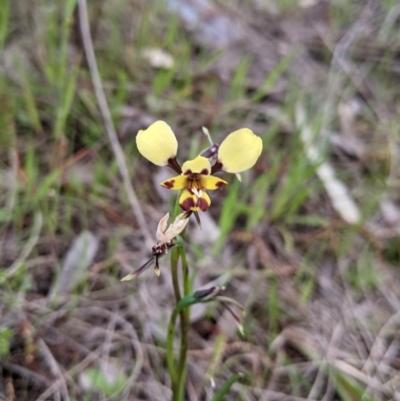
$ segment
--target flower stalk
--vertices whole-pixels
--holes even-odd
[[[172,390],[173,394],[172,401],[183,401],[186,378],[187,366],[186,360],[187,356],[188,339],[190,312],[190,306],[199,303],[204,303],[219,299],[219,294],[226,289],[223,287],[212,287],[207,289],[196,291],[181,298],[177,303],[172,312],[168,327],[167,344],[167,364],[172,384]],[[180,316],[181,328],[181,335],[179,359],[177,368],[175,367],[174,354],[174,337],[176,322],[178,316]],[[186,255],[183,258],[183,264],[186,264]],[[189,274],[186,279],[189,281]],[[187,289],[190,290],[189,284]]]
[[[208,148],[192,160],[186,160],[181,165],[177,159],[178,141],[170,126],[162,121],[157,121],[144,130],[140,130],[136,137],[137,148],[142,155],[155,165],[168,167],[178,174],[160,183],[165,189],[181,191],[175,206],[173,223],[168,227],[169,214],[165,215],[159,222],[156,236],[158,243],[152,247],[152,257],[138,269],[122,279],[124,281],[134,279],[152,265],[156,274],[160,276],[159,258],[170,252],[171,273],[175,302],[168,326],[166,350],[168,371],[171,379],[172,401],[183,401],[185,396],[185,388],[187,368],[188,335],[190,327],[190,306],[196,303],[201,303],[219,300],[235,319],[241,332],[243,331],[239,316],[229,307],[232,305],[244,310],[236,301],[219,295],[224,291],[224,287],[213,287],[192,292],[188,264],[183,241],[184,232],[190,216],[193,214],[201,228],[199,212],[206,212],[212,203],[207,191],[215,192],[225,187],[229,183],[216,175],[221,172],[234,174],[240,179],[239,173],[247,170],[254,166],[262,151],[262,140],[248,128],[243,128],[231,133],[220,144],[214,144],[207,129],[202,128],[210,144]],[[221,400],[234,382],[238,379],[240,375],[233,375],[215,396],[214,401]],[[179,352],[174,353],[174,339],[178,316],[180,329]],[[183,271],[180,276],[179,265]]]
[[[171,316],[168,328],[167,347],[167,363],[172,385],[173,396],[172,400],[183,401],[184,393],[184,386],[186,379],[186,363],[188,344],[188,336],[190,321],[190,303],[192,300],[181,302],[182,300],[187,300],[191,290],[190,283],[189,270],[185,251],[182,239],[180,238],[177,243],[177,246],[171,251],[171,273],[175,298],[176,304]],[[180,343],[179,358],[177,366],[175,368],[174,355],[174,348],[173,343],[176,321],[178,313],[180,317]],[[183,299],[181,296],[181,288],[179,282],[178,266],[181,259],[183,287]],[[176,203],[175,210],[175,214],[179,214],[179,203]]]
[[[188,344],[188,336],[190,325],[190,306],[189,306],[182,310],[181,319],[181,332],[180,349],[178,367],[178,376],[180,380],[179,385],[179,400],[183,397],[185,379],[186,379],[186,364]],[[178,249],[181,260],[182,268],[183,281],[184,295],[185,297],[189,295],[191,289],[188,265],[185,251],[183,246],[180,246]]]

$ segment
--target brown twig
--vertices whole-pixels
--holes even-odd
[[[124,154],[118,139],[102,84],[98,68],[89,26],[86,0],[78,0],[80,26],[86,58],[88,63],[97,100],[114,155],[116,159],[117,163],[132,210],[145,237],[147,246],[150,247],[154,244],[140,205],[131,182]]]

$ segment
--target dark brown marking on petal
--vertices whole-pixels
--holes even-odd
[[[204,212],[208,210],[209,206],[210,206],[204,198],[198,198],[197,203],[197,205],[196,205],[200,210]]]
[[[173,170],[179,174],[183,173],[181,167],[175,157],[172,158],[168,159],[168,167],[172,168]]]
[[[223,181],[219,181],[216,183],[216,187],[219,188],[221,188],[225,186],[226,186],[227,183]]]
[[[187,211],[184,216],[185,219],[189,218],[190,216],[193,212],[192,210],[188,211]]]
[[[175,181],[173,178],[172,180],[166,181],[161,184],[164,188],[170,189],[174,187],[174,183]]]
[[[180,206],[185,212],[189,212],[191,210],[195,207],[195,205],[194,201],[192,197],[187,197],[181,204],[180,202]]]
[[[201,230],[202,228],[200,217],[197,211],[194,211],[194,213],[196,220],[197,223],[200,228]]]
[[[193,174],[191,170],[189,169],[187,170],[182,174],[187,175],[192,175]]]
[[[201,170],[200,174],[203,175],[209,175],[209,170],[205,168],[206,169]]]
[[[218,161],[212,166],[211,173],[212,175],[217,172],[221,171],[223,167],[222,163]]]
[[[153,258],[155,257],[158,264],[158,262],[159,258],[164,255],[168,253],[168,250],[172,247],[176,245],[174,241],[172,240],[170,241],[165,243],[161,243],[159,242],[155,245],[152,248]]]

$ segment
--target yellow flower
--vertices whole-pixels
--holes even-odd
[[[176,157],[178,144],[175,136],[171,128],[163,121],[156,121],[146,130],[140,130],[137,135],[136,141],[139,152],[147,159],[158,166],[163,166],[168,165],[169,160]]]
[[[221,144],[218,150],[218,160],[216,164],[220,169],[229,173],[239,173],[247,170],[254,166],[262,151],[262,142],[261,138],[257,136],[249,129],[244,128],[236,131],[228,135],[226,139]]]
[[[212,148],[217,149],[217,160],[212,166],[209,159],[201,155],[192,160],[185,161],[181,168],[176,159],[178,144],[172,129],[164,121],[157,121],[145,130],[141,130],[137,135],[136,141],[139,152],[150,161],[159,166],[168,166],[180,174],[160,183],[164,188],[176,190],[183,190],[178,202],[184,211],[189,213],[194,212],[196,217],[199,210],[206,211],[212,202],[205,190],[215,190],[224,187],[227,182],[217,177],[210,175],[222,170],[231,173],[240,173],[254,166],[262,151],[262,139],[246,128],[240,129],[228,135],[218,148],[215,144]]]
[[[211,165],[208,159],[202,156],[197,156],[195,159],[187,161],[182,165],[182,174],[171,178],[161,183],[164,188],[183,191],[179,199],[179,203],[182,209],[187,212],[197,212],[200,210],[204,212],[208,209],[211,203],[210,198],[206,192],[206,190],[215,190],[221,188],[227,184],[227,182],[217,177],[211,176]]]

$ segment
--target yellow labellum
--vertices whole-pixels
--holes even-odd
[[[179,200],[180,207],[187,212],[189,211],[196,212],[200,210],[204,212],[208,209],[211,203],[211,199],[205,191],[201,191],[200,197],[199,197],[188,190],[184,189],[181,194]]]
[[[239,173],[253,167],[262,152],[262,142],[261,138],[257,136],[249,129],[245,128],[236,131],[228,135],[226,139],[221,144],[218,151],[218,160],[222,165],[222,170],[231,173]]]
[[[144,130],[140,130],[137,135],[136,138],[137,147],[139,151],[146,159],[159,166],[164,166],[168,164],[168,160],[176,156],[178,145],[177,140],[170,126],[163,121],[157,121]]]

